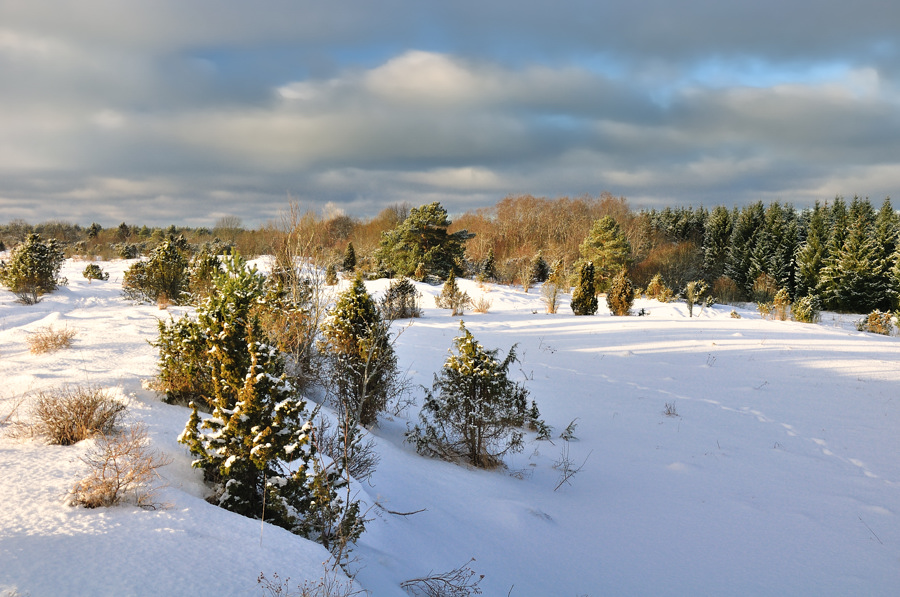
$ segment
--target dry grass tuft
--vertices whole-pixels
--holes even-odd
[[[28,337],[27,341],[31,354],[41,354],[53,352],[70,347],[73,339],[77,334],[77,330],[71,328],[55,329],[52,325],[40,328],[34,332]]]
[[[112,435],[101,435],[94,446],[81,459],[89,468],[89,475],[77,483],[72,490],[72,503],[82,505],[87,508],[108,507],[124,503],[132,503],[144,509],[156,509],[164,506],[156,500],[156,491],[161,488],[152,484],[159,476],[156,470],[171,463],[170,457],[148,447],[146,428],[139,422],[126,429],[123,433]]]
[[[34,420],[30,426],[32,434],[45,435],[53,445],[70,445],[97,435],[108,435],[112,434],[126,408],[125,405],[111,397],[105,390],[99,388],[76,386],[65,386],[54,390],[39,392],[36,396],[31,407],[31,413]]]
[[[492,305],[492,301],[483,294],[478,298],[470,300],[470,305],[473,311],[477,313],[485,314],[489,312],[489,310]]]

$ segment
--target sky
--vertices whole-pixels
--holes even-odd
[[[754,3],[719,0],[542,1],[528,0],[237,1],[233,0],[0,0],[0,222],[61,220],[77,223],[210,226],[223,217],[239,217],[248,228],[279,220],[291,202],[322,213],[340,210],[355,217],[371,217],[389,204],[441,202],[452,215],[492,205],[510,194],[552,197],[610,194],[626,197],[633,208],[782,201],[801,207],[843,195],[900,198],[900,3],[887,0],[758,0]]]

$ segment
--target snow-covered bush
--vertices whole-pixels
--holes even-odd
[[[140,261],[133,264],[125,273],[123,279],[123,292],[129,299],[140,302],[157,302],[161,300],[176,304],[185,304],[190,300],[188,262],[182,252],[180,240],[170,238],[159,245],[153,250],[148,261]]]
[[[24,242],[13,248],[8,261],[0,263],[0,283],[17,295],[20,301],[26,304],[35,304],[40,300],[40,296],[53,292],[58,286],[66,284],[66,280],[58,275],[65,258],[55,239],[43,242],[39,234],[29,233]]]
[[[882,312],[876,309],[866,317],[856,322],[856,330],[890,336],[893,330],[892,314],[889,312]]]
[[[792,316],[795,321],[810,323],[815,323],[819,321],[821,308],[821,304],[818,298],[814,295],[807,295],[796,300],[791,307]]]
[[[417,300],[421,297],[414,284],[409,279],[404,277],[391,282],[382,299],[379,307],[383,317],[390,320],[420,317],[422,313]]]
[[[438,308],[451,310],[451,316],[458,316],[463,315],[465,309],[470,303],[470,298],[467,293],[461,291],[456,281],[455,274],[451,270],[442,288],[441,294],[435,298],[435,303]]]
[[[707,284],[703,281],[692,281],[687,283],[684,294],[688,310],[689,317],[693,317],[693,307],[697,304],[703,305],[708,288]]]
[[[104,281],[109,279],[109,274],[103,271],[99,265],[92,263],[86,266],[82,273],[83,277],[89,280],[89,282],[93,280],[99,280]]]
[[[673,291],[666,285],[662,278],[661,274],[657,273],[651,279],[645,291],[646,297],[665,303],[672,301],[674,297]]]
[[[520,427],[525,423],[527,406],[527,389],[509,379],[509,367],[516,359],[514,346],[502,362],[497,358],[498,350],[486,350],[461,323],[459,336],[454,339],[455,352],[450,355],[435,380],[431,391],[426,390],[426,399],[420,415],[420,423],[408,435],[409,440],[415,443],[418,453],[450,460],[461,459],[477,467],[491,467],[499,465],[504,453],[521,451],[523,437]]]
[[[786,289],[781,288],[775,295],[772,305],[774,319],[781,321],[785,321],[790,318],[791,310],[791,303],[790,296]]]

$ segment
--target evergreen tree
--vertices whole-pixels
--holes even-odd
[[[798,250],[796,260],[797,267],[796,294],[802,297],[814,292],[818,285],[820,273],[824,263],[828,235],[825,226],[825,211],[817,200],[809,216],[806,232],[806,240]]]
[[[588,235],[580,246],[580,252],[583,259],[594,263],[595,285],[597,291],[601,292],[607,288],[612,277],[628,264],[631,248],[621,231],[617,222],[611,216],[605,216],[594,222]]]
[[[706,224],[703,242],[703,273],[708,280],[713,281],[724,275],[726,266],[733,227],[731,215],[728,209],[723,206],[717,206],[711,213]]]
[[[892,297],[889,281],[882,274],[885,270],[884,262],[879,257],[879,249],[875,246],[869,219],[865,213],[860,213],[850,227],[844,243],[828,261],[822,272],[818,289],[827,309],[865,313],[881,305],[890,304]]]
[[[725,271],[725,275],[732,279],[743,294],[747,296],[752,295],[752,287],[756,278],[752,276],[751,272],[754,250],[765,227],[765,212],[762,202],[757,202],[740,210],[734,221],[731,239]]]
[[[597,312],[598,306],[598,302],[595,289],[595,276],[593,262],[582,263],[579,275],[578,285],[573,292],[571,302],[571,306],[572,310],[575,315],[593,315]]]
[[[481,274],[485,280],[492,281],[496,279],[496,274],[495,257],[493,248],[490,248],[487,255],[481,263],[479,269]]]
[[[19,297],[19,300],[27,304],[33,304],[39,301],[40,296],[53,292],[58,286],[66,283],[65,279],[58,276],[65,258],[55,239],[51,239],[46,242],[42,241],[41,236],[35,233],[29,233],[23,242],[13,249],[7,262],[0,262],[0,282]]]
[[[522,433],[517,429],[525,423],[527,407],[527,390],[509,379],[509,367],[516,359],[514,346],[502,362],[497,358],[498,350],[486,350],[460,322],[460,335],[454,341],[455,352],[448,357],[439,376],[435,375],[432,391],[428,392],[420,416],[420,424],[409,435],[420,453],[450,459],[460,457],[476,467],[490,467],[498,465],[503,454],[522,450]]]
[[[423,263],[426,275],[434,275],[442,279],[446,278],[451,272],[460,273],[460,265],[464,259],[466,241],[475,236],[463,230],[448,234],[448,228],[451,224],[447,212],[438,202],[412,209],[405,221],[393,230],[383,234],[376,257],[387,271],[407,276],[414,276],[418,265]]]
[[[123,279],[123,293],[131,300],[155,302],[161,299],[165,299],[175,304],[184,304],[190,301],[189,284],[190,286],[189,264],[180,245],[187,244],[183,237],[166,240],[153,249],[148,260],[134,263],[125,273]]]
[[[470,304],[470,297],[458,287],[455,276],[452,272],[452,270],[442,288],[441,294],[434,299],[437,307],[443,309],[452,309],[451,316],[459,316],[463,314],[465,308]]]
[[[333,311],[322,327],[323,340],[321,347],[328,356],[330,363],[329,378],[342,415],[354,426],[358,424],[369,426],[377,422],[377,414],[383,410],[397,383],[397,359],[390,341],[388,324],[381,318],[375,302],[366,290],[361,278],[358,274],[349,288],[339,296]]]
[[[342,262],[342,270],[346,272],[352,272],[356,270],[357,260],[355,250],[351,241],[347,246]]]
[[[629,315],[635,298],[635,291],[632,283],[626,274],[626,270],[622,269],[612,281],[610,288],[607,294],[607,305],[612,315],[617,316],[624,316]]]
[[[549,275],[549,266],[544,259],[541,251],[539,251],[533,259],[530,265],[530,272],[531,282],[536,283],[542,283],[546,281]]]

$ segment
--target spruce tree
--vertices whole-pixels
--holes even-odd
[[[796,280],[796,292],[798,296],[807,296],[817,288],[826,253],[827,231],[825,227],[825,211],[817,200],[809,216],[806,232],[806,240],[797,251],[796,262],[797,269]]]
[[[744,296],[750,296],[752,292],[752,287],[756,278],[751,276],[751,266],[754,250],[762,232],[765,228],[765,212],[762,202],[757,202],[740,210],[734,221],[727,262],[725,268],[725,275],[732,279]]]
[[[730,211],[723,206],[717,206],[711,213],[706,224],[703,242],[703,272],[708,280],[713,281],[724,275],[733,226]]]
[[[822,271],[819,287],[819,293],[828,309],[866,313],[882,305],[890,304],[892,295],[888,278],[881,274],[886,270],[883,261],[879,256],[879,249],[875,246],[869,219],[865,213],[860,213],[851,226],[842,247],[831,257]]]
[[[544,259],[541,251],[539,251],[533,259],[530,265],[530,272],[531,282],[536,283],[543,283],[548,279],[550,271],[549,265],[547,263]]]
[[[438,308],[451,310],[451,316],[459,316],[463,314],[465,308],[470,304],[470,298],[467,293],[460,290],[456,281],[455,275],[451,272],[448,277],[442,288],[441,294],[435,298],[435,303]]]
[[[593,262],[587,262],[582,264],[579,275],[578,285],[573,292],[571,302],[571,306],[572,310],[575,315],[593,315],[597,312],[598,306],[598,302],[595,289],[595,276]]]

